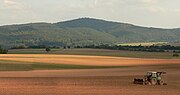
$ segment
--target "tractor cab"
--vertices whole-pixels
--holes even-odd
[[[148,71],[145,76],[148,77],[152,77],[156,78],[157,76],[157,72],[154,72]]]
[[[161,77],[162,74],[166,74],[166,72],[156,72],[148,71],[145,76],[146,77],[150,77],[154,78]]]

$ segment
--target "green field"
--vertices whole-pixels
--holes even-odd
[[[56,64],[48,63],[50,64],[46,63],[36,63],[24,62],[12,61],[8,61],[0,60],[0,71],[24,71],[39,70],[56,70],[71,69],[98,69],[113,68],[124,68],[128,66],[95,66],[79,65],[63,64]]]
[[[119,44],[117,45],[126,46],[137,46],[142,45],[140,46],[145,46],[158,45],[165,45],[169,43],[167,42],[144,42],[140,43],[129,43],[123,44]]]
[[[46,49],[16,49],[14,50],[9,50],[8,54],[58,54],[75,55],[87,55],[104,56],[108,56],[123,57],[140,58],[155,58],[159,59],[157,58],[173,59],[179,59],[180,57],[173,57],[173,53],[171,52],[148,52],[134,51],[130,51],[114,50],[98,49],[52,49],[51,52],[48,53],[44,50]]]

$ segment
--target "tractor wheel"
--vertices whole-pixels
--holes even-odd
[[[151,80],[151,84],[154,85],[158,84],[157,83],[157,79],[156,78],[152,78]]]
[[[150,82],[146,80],[144,83],[146,85],[150,85]]]
[[[159,85],[163,85],[165,83],[162,81],[160,81]]]
[[[163,85],[167,85],[167,83],[163,83]]]

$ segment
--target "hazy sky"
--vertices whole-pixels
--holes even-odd
[[[36,22],[57,22],[67,20],[84,17],[89,17],[102,19],[121,22],[129,23],[142,26],[172,28],[180,27],[180,0],[0,0],[0,25],[13,24],[25,23]]]

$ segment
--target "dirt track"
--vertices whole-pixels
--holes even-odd
[[[178,64],[180,63],[180,59],[150,59],[132,58],[118,57],[100,56],[89,56],[71,55],[58,55],[50,54],[52,55],[42,54],[8,54],[6,55],[0,55],[0,60],[8,60],[15,61],[32,62],[48,63],[65,64],[69,64],[82,65],[86,65],[103,66],[130,66],[143,65],[147,65],[170,64]]]

